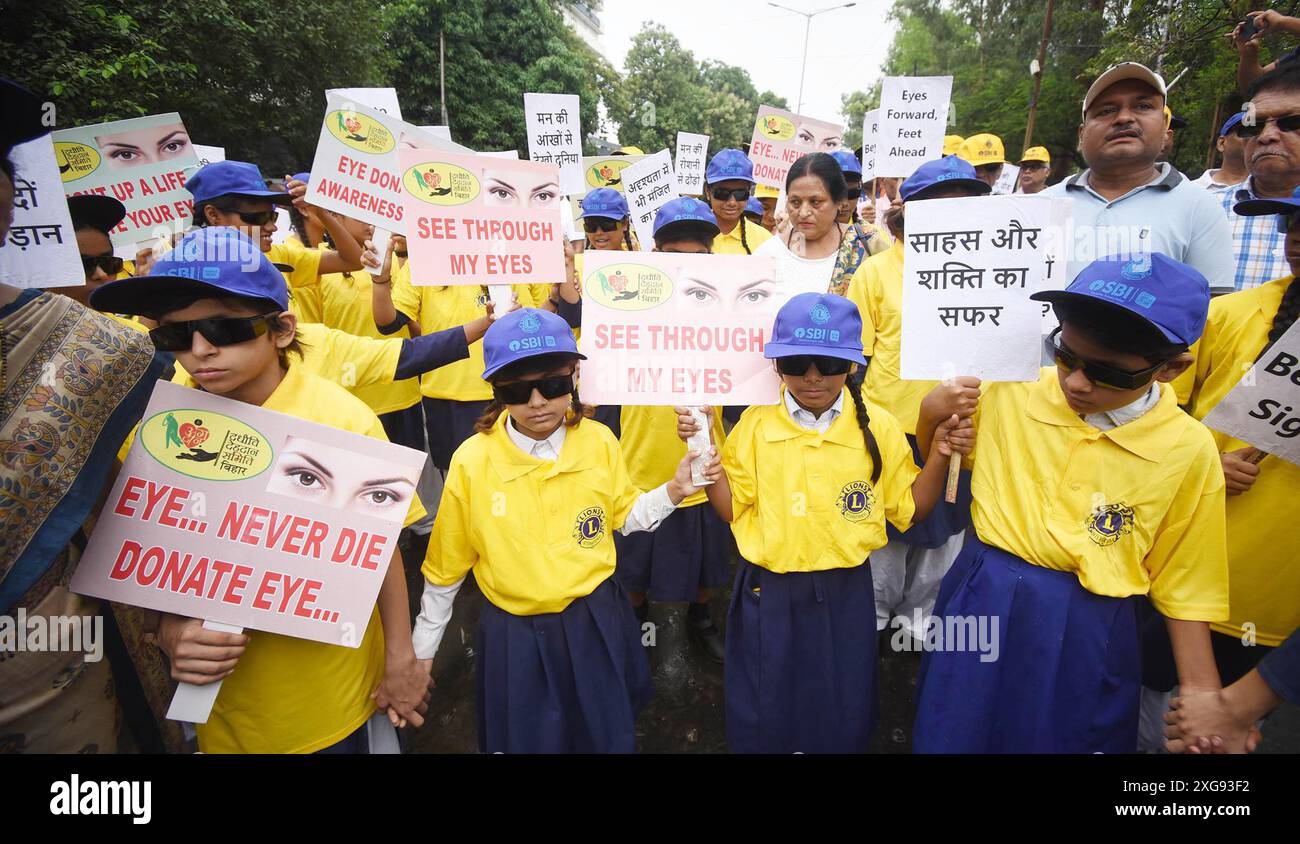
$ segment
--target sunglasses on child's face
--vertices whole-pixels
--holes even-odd
[[[1257,137],[1261,134],[1270,121],[1275,122],[1279,130],[1285,132],[1294,132],[1300,129],[1300,115],[1287,115],[1287,116],[1257,120],[1251,125],[1247,125],[1244,121],[1235,125],[1234,130],[1238,137],[1243,138]]]
[[[82,255],[81,259],[85,275],[89,278],[95,271],[97,267],[109,276],[114,276],[121,272],[124,264],[123,259],[112,255],[90,256]]]
[[[265,226],[275,219],[276,215],[276,211],[272,209],[263,211],[252,211],[234,210],[244,224],[254,226]]]
[[[589,234],[598,232],[605,233],[616,231],[620,221],[606,218],[586,218],[583,223],[585,232]]]
[[[551,376],[534,380],[530,380],[493,385],[494,398],[503,405],[520,405],[528,403],[535,388],[547,400],[554,399],[574,392],[574,383],[572,374]]]
[[[1048,351],[1053,357],[1057,365],[1065,368],[1070,372],[1081,369],[1086,377],[1095,385],[1122,391],[1138,389],[1149,385],[1156,375],[1166,364],[1161,363],[1141,371],[1128,371],[1085,360],[1067,347],[1057,338],[1062,329],[1058,327],[1044,342]]]
[[[174,352],[191,350],[194,332],[198,332],[211,344],[217,346],[227,346],[252,340],[265,334],[278,314],[272,313],[248,318],[211,318],[162,324],[149,332],[156,348],[161,351]]]
[[[726,189],[722,188],[710,188],[710,195],[713,200],[724,203],[730,201],[747,202],[751,194],[751,190],[747,188]]]
[[[847,198],[851,200],[858,200],[862,194],[862,189],[859,187],[851,187],[847,189]]]
[[[805,376],[814,364],[822,376],[832,376],[845,375],[851,370],[851,362],[840,358],[812,355],[795,355],[776,359],[777,369],[781,374],[791,376]]]

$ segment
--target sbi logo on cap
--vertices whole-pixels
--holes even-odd
[[[513,352],[518,352],[524,350],[535,350],[556,347],[556,339],[552,336],[547,335],[539,337],[528,337],[509,341],[508,348]]]
[[[810,310],[810,317],[813,322],[819,325],[823,325],[830,321],[830,312],[828,307],[824,304],[819,302]]]
[[[220,276],[220,269],[215,266],[206,266],[202,268],[202,280],[217,280]]]
[[[833,343],[839,342],[841,334],[839,330],[833,329],[796,327],[793,333],[796,339],[815,341],[821,341]]]
[[[1152,271],[1152,260],[1150,254],[1144,254],[1136,257],[1125,263],[1121,271],[1121,275],[1125,278],[1131,280],[1138,280],[1146,277],[1150,275]]]
[[[536,333],[541,327],[540,321],[536,315],[532,314],[525,314],[521,319],[519,323],[519,329],[526,333]]]

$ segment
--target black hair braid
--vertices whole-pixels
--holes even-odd
[[[636,251],[631,238],[630,230],[631,226],[629,216],[623,230],[623,238],[627,248],[627,251]]]
[[[866,447],[873,463],[871,479],[871,483],[874,487],[879,479],[882,468],[882,458],[875,438],[870,428],[870,422],[867,410],[861,392],[861,380],[851,377],[846,380],[855,409],[857,421],[862,431]]]
[[[751,249],[748,245],[746,235],[746,220],[743,213],[738,224],[740,228],[740,237],[742,245],[745,251],[746,255],[752,255]]]
[[[1294,324],[1300,316],[1300,286],[1294,278],[1284,293],[1271,327],[1267,337],[1267,343],[1257,356],[1256,361],[1260,360],[1271,348]]]

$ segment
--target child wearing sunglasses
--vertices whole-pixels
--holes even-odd
[[[90,294],[101,285],[118,277],[124,271],[125,261],[114,255],[110,232],[119,225],[126,215],[125,206],[114,197],[94,194],[67,196],[68,206],[83,266],[85,281],[84,286],[62,287],[51,291],[67,296],[89,308]],[[126,326],[140,332],[148,332],[148,327],[135,319],[111,313],[105,315]]]
[[[968,461],[973,465],[973,532],[940,587],[933,627],[943,646],[927,647],[919,675],[914,751],[930,753],[1132,753],[1137,746],[1142,663],[1138,624],[1140,596],[1146,596],[1164,618],[1184,693],[1217,690],[1220,686],[1207,624],[1228,620],[1223,473],[1212,435],[1179,407],[1171,382],[1193,363],[1187,348],[1201,336],[1209,302],[1208,284],[1197,270],[1159,253],[1092,261],[1065,290],[1036,292],[1031,298],[1052,303],[1062,329],[1047,342],[1056,363],[1032,383],[998,383],[981,392],[978,379],[962,376],[930,393],[921,403],[918,438],[924,448],[932,421],[955,413],[973,417],[985,435]],[[953,631],[973,623],[987,626],[986,648],[962,647]]]
[[[636,748],[635,717],[650,695],[649,670],[630,602],[614,575],[615,553],[611,532],[655,531],[678,504],[697,491],[691,480],[692,451],[680,460],[671,480],[645,493],[632,484],[617,441],[605,426],[584,421],[585,409],[577,401],[573,379],[577,361],[583,358],[564,319],[550,312],[526,307],[499,318],[484,336],[485,378],[494,397],[477,424],[477,431],[454,455],[423,568],[426,584],[413,636],[417,655],[429,667],[449,621],[456,592],[470,570],[485,597],[476,643],[476,705],[480,750],[490,753],[633,752]],[[716,477],[720,470],[715,454],[705,475]]]
[[[913,449],[914,458],[920,465],[925,457],[916,440],[920,402],[938,382],[903,380],[900,375],[905,211],[911,203],[947,198],[983,196],[991,190],[977,175],[973,166],[954,155],[921,164],[897,189],[900,201],[877,223],[891,231],[893,242],[888,249],[865,260],[852,277],[846,294],[859,308],[863,322],[863,354],[871,360],[862,386],[866,396],[896,416]],[[940,582],[959,552],[969,523],[970,474],[962,473],[956,503],[938,502],[926,520],[903,532],[888,528],[889,543],[873,555],[873,586],[875,590],[878,630],[895,629],[891,638],[899,648],[924,638],[924,626],[932,613]]]
[[[636,251],[639,247],[632,237],[629,208],[623,194],[612,188],[599,188],[591,191],[580,200],[581,212],[580,216],[585,234],[584,249],[574,255],[566,247],[566,268],[569,282],[559,286],[559,299],[556,303],[558,311],[575,331],[575,336],[580,336],[581,322],[581,280],[583,276],[583,253],[587,250],[616,251]]]
[[[359,648],[346,648],[258,631],[237,635],[203,629],[201,620],[163,614],[155,639],[170,659],[173,679],[199,684],[224,681],[208,722],[196,727],[201,752],[287,753],[362,752],[384,731],[408,720],[419,726],[427,694],[428,674],[412,653],[405,580],[396,550]],[[231,228],[212,227],[189,233],[144,276],[107,283],[91,294],[96,309],[150,316],[160,324],[151,334],[158,346],[171,349],[199,388],[223,397],[384,440],[384,430],[371,410],[344,389],[305,370],[290,354],[298,344],[283,277],[253,242]],[[405,521],[407,525],[424,515],[423,507],[414,499]],[[376,715],[376,705],[389,716]]]
[[[764,356],[773,359],[783,384],[777,405],[748,407],[725,442],[720,477],[706,490],[710,503],[732,528],[741,557],[728,614],[724,676],[727,738],[733,752],[774,753],[858,753],[866,751],[876,712],[876,634],[870,554],[885,544],[887,520],[901,530],[925,517],[943,493],[948,455],[968,452],[975,441],[972,423],[954,416],[935,422],[926,433],[931,450],[925,469],[918,469],[898,422],[888,411],[865,400],[852,373],[866,363],[860,343],[861,321],[854,303],[833,294],[804,293],[790,299],[779,311]],[[691,416],[680,412],[678,434],[684,440],[698,430]]]
[[[705,197],[717,221],[719,232],[711,249],[715,254],[734,255],[750,255],[771,237],[771,233],[761,226],[745,219],[744,211],[750,198],[755,195],[756,182],[753,177],[753,163],[741,149],[722,149],[709,160],[705,176]]]
[[[1231,586],[1228,619],[1211,623],[1211,639],[1222,682],[1226,686],[1239,680],[1300,626],[1300,556],[1286,536],[1300,484],[1300,466],[1265,453],[1227,435],[1211,430],[1225,474],[1228,559]],[[1230,392],[1253,365],[1266,366],[1277,356],[1269,350],[1300,318],[1300,286],[1293,279],[1300,266],[1300,193],[1299,189],[1288,199],[1251,199],[1236,203],[1235,212],[1245,216],[1276,215],[1285,237],[1285,251],[1291,263],[1291,275],[1211,300],[1206,328],[1195,350],[1196,365],[1176,383],[1189,414],[1201,420]]]

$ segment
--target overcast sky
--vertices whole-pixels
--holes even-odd
[[[710,59],[745,68],[759,91],[770,90],[786,98],[792,110],[797,107],[806,18],[754,0],[605,0],[600,16],[605,54],[621,72],[632,39],[646,20],[662,24],[699,60]],[[893,0],[860,0],[853,7],[827,12],[812,18],[802,114],[841,123],[840,94],[870,87],[879,77],[894,27],[884,20]],[[837,5],[833,0],[785,0],[782,5],[807,12]]]

